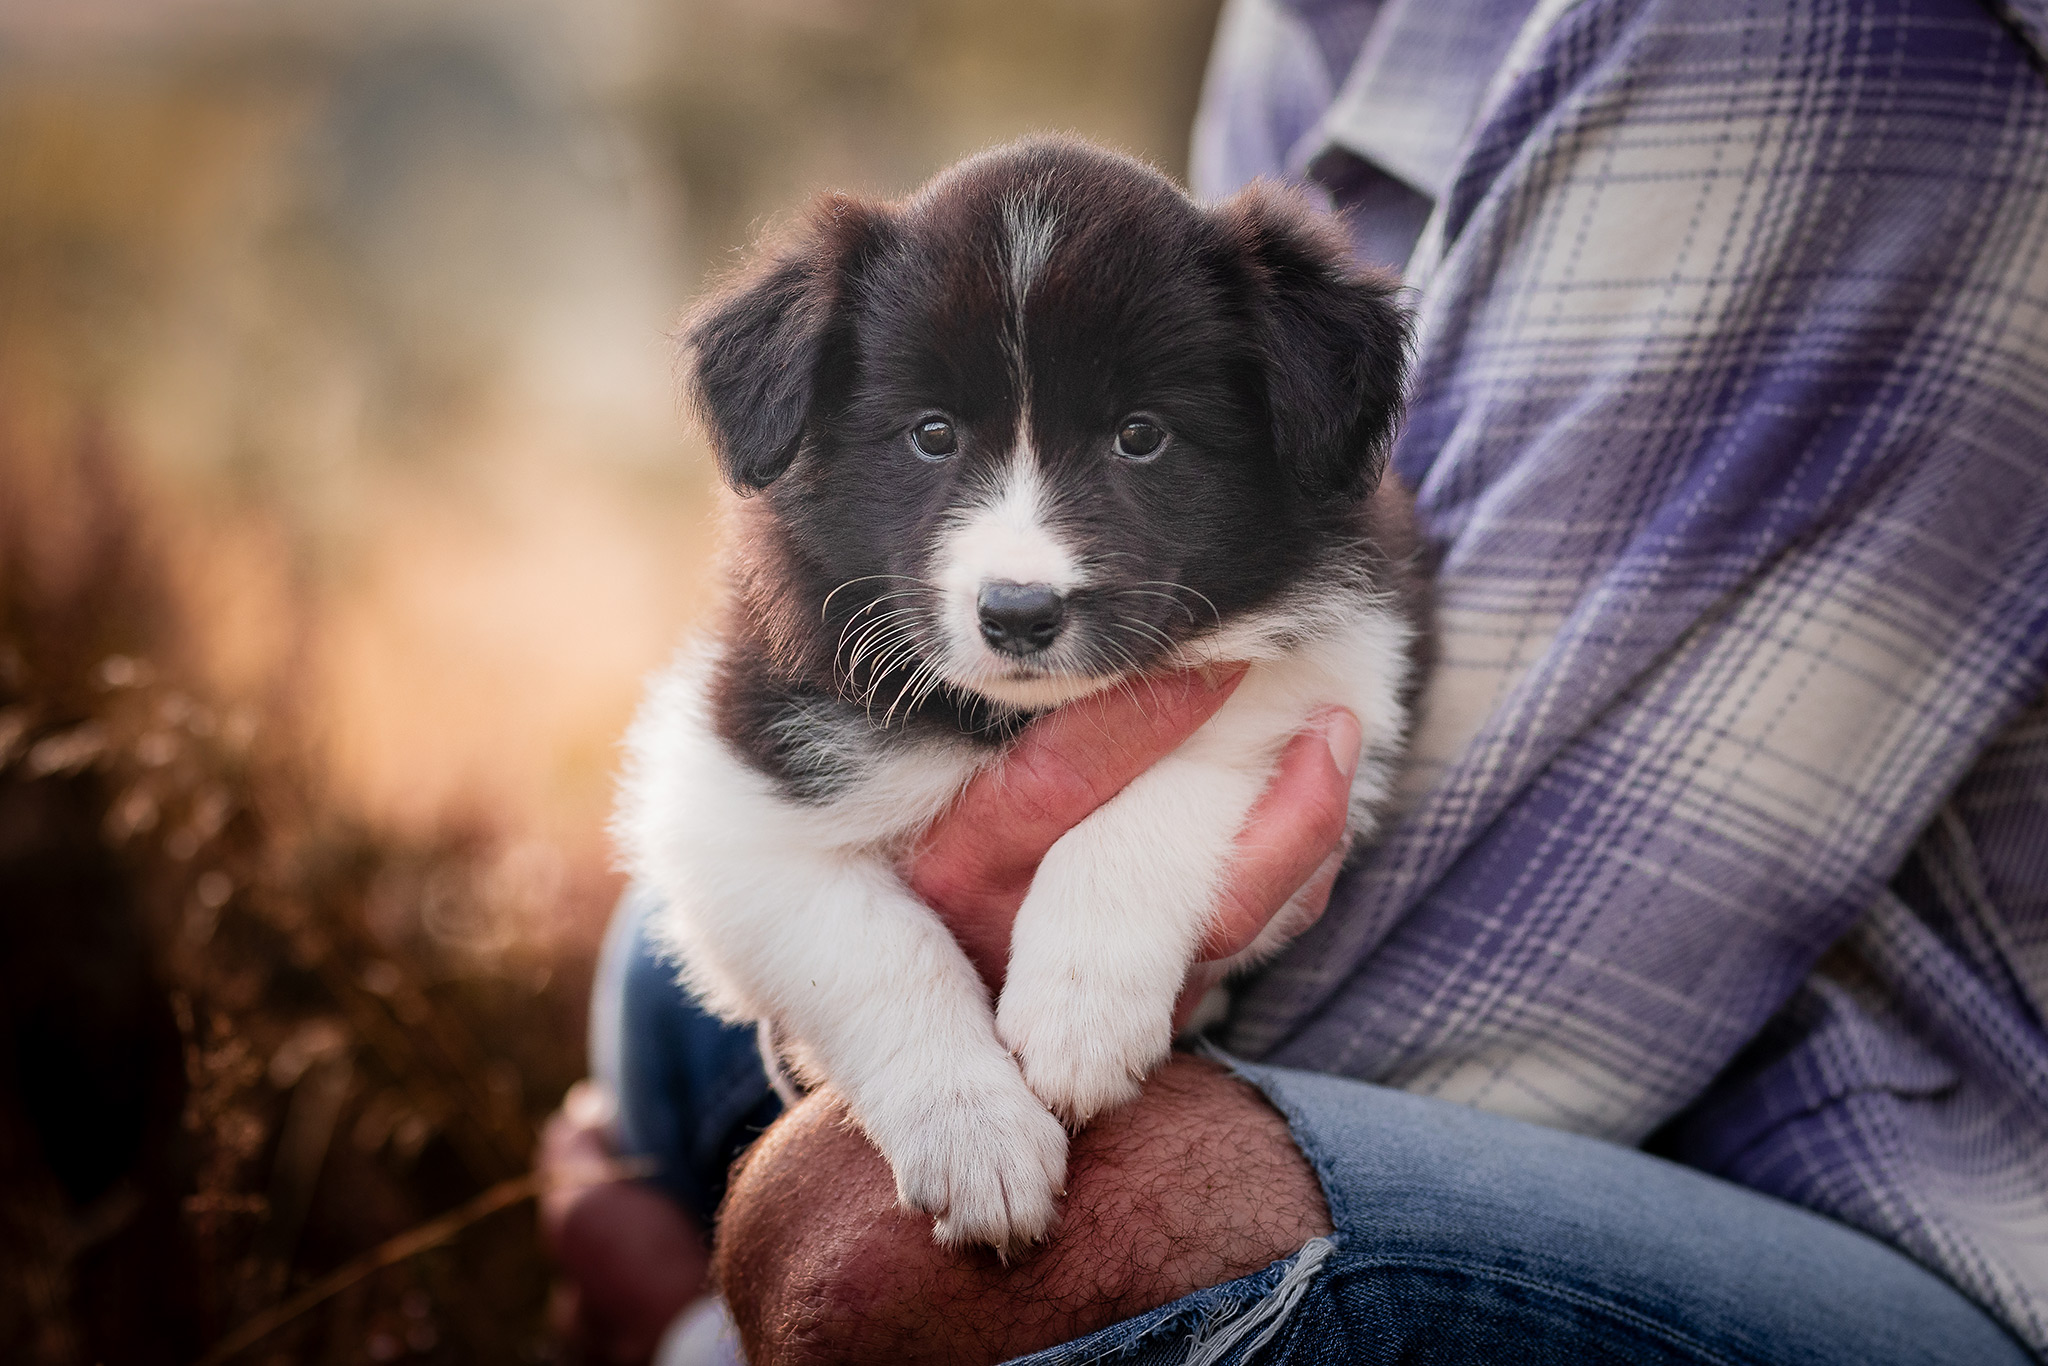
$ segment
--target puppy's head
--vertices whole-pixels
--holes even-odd
[[[1076,143],[1040,141],[992,152],[959,165],[898,206],[827,196],[793,236],[697,316],[687,332],[695,394],[727,481],[759,499],[752,518],[776,542],[785,631],[810,631],[843,677],[888,702],[947,687],[1017,709],[1046,708],[1199,651],[1235,625],[1282,613],[1357,551],[1361,507],[1379,481],[1402,381],[1407,326],[1390,281],[1350,264],[1340,235],[1288,195],[1260,186],[1205,210],[1147,166]]]

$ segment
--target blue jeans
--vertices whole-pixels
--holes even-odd
[[[2032,1359],[1996,1322],[1933,1273],[1857,1231],[1798,1208],[1631,1149],[1346,1079],[1234,1062],[1286,1117],[1325,1191],[1336,1232],[1261,1272],[1211,1288],[1019,1361],[1036,1366],[1150,1362],[1569,1366],[1764,1363],[1781,1366],[2024,1366]],[[657,1162],[655,1180],[710,1228],[730,1162],[779,1111],[750,1029],[721,1025],[693,1004],[642,937],[646,902],[629,894],[607,938],[593,1009],[593,1068],[620,1096],[622,1145]]]

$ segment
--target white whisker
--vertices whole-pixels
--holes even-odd
[[[856,584],[884,579],[893,579],[907,581],[927,589],[931,586],[913,576],[894,574],[873,574],[853,578],[843,582],[829,592],[821,604],[821,619],[828,613],[831,602],[841,591]]]

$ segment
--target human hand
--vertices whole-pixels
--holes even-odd
[[[1059,838],[1196,731],[1232,694],[1245,673],[1242,665],[1228,670],[1186,673],[1083,699],[1033,722],[1009,753],[975,779],[930,832],[905,869],[909,887],[946,922],[994,994],[1000,993],[1015,918],[1040,861]],[[1246,948],[1299,890],[1312,919],[1322,914],[1339,864],[1362,731],[1350,712],[1333,707],[1310,718],[1309,726],[1284,748],[1274,776],[1241,830],[1221,904],[1176,1012],[1176,1024],[1184,1023],[1203,993],[1222,976],[1221,962]]]
[[[594,1082],[582,1081],[571,1088],[561,1108],[546,1122],[535,1163],[547,1182],[538,1206],[541,1237],[562,1272],[549,1313],[556,1333],[593,1366],[640,1366],[651,1359],[665,1330],[694,1298],[706,1292],[710,1250],[703,1232],[680,1206],[649,1184],[613,1175],[619,1165],[609,1137],[615,1104]]]

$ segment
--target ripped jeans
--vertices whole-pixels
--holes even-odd
[[[1265,1363],[1568,1366],[1739,1366],[2025,1366],[2032,1358],[1995,1321],[1941,1279],[1887,1246],[1823,1217],[1631,1149],[1342,1078],[1233,1062],[1281,1111],[1322,1184],[1336,1233],[1269,1267],[1018,1360],[1020,1366]],[[641,936],[646,903],[629,892],[608,936],[593,1002],[593,1071],[619,1095],[621,1147],[657,1163],[653,1179],[709,1228],[731,1162],[779,1112],[750,1029],[722,1025],[692,1004]]]

